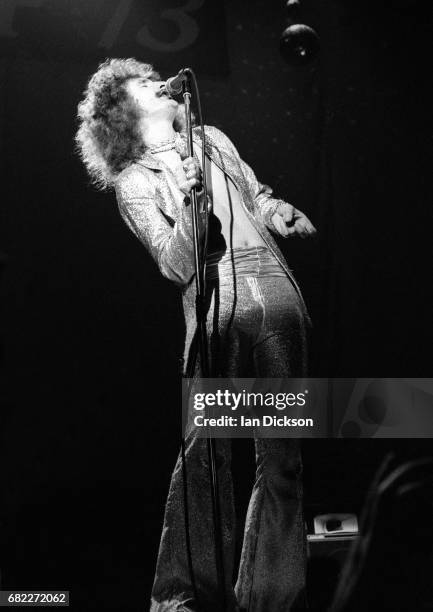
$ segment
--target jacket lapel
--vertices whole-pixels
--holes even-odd
[[[137,163],[153,171],[156,180],[157,196],[157,205],[165,215],[175,220],[179,213],[179,208],[183,201],[184,196],[181,190],[177,188],[171,176],[168,176],[169,172],[159,160],[149,153],[145,153],[144,155]],[[232,156],[219,145],[218,148],[210,136],[206,134],[205,150],[207,155],[223,172],[227,174],[238,188],[241,189],[243,178],[239,168],[233,161]],[[201,147],[201,129],[196,127],[193,131],[193,142]]]
[[[228,175],[238,188],[241,189],[242,181],[243,177],[237,164],[233,162],[233,156],[230,152],[225,150],[223,146],[219,145],[217,146],[211,137],[206,133],[206,138],[205,149],[206,153],[209,157],[224,173]],[[193,141],[201,147],[201,132],[200,128],[193,131]]]

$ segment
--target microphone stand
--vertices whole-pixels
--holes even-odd
[[[196,188],[192,188],[191,192],[193,240],[196,288],[196,311],[197,329],[199,337],[199,349],[201,372],[203,378],[209,377],[209,363],[207,345],[207,337],[205,309],[205,290],[204,265],[206,252],[200,258],[199,212]],[[212,510],[213,518],[215,553],[218,589],[223,612],[227,609],[223,552],[218,480],[216,465],[216,458],[215,439],[207,436],[207,447],[211,488]],[[183,72],[188,76],[182,83],[182,93],[185,106],[185,114],[187,130],[187,146],[188,156],[192,157],[194,153],[193,146],[191,113],[191,94],[190,77],[194,73],[187,67]],[[205,206],[208,206],[206,188],[204,194]]]

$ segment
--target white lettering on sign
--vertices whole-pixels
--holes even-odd
[[[23,7],[37,8],[42,6],[47,0],[0,0],[0,37],[15,38],[18,34],[13,28],[13,23],[15,15],[15,11],[18,6]]]
[[[199,34],[199,27],[197,22],[190,14],[197,10],[203,5],[205,0],[188,0],[185,5],[175,8],[168,8],[161,11],[160,18],[175,23],[179,34],[173,41],[167,42],[156,38],[150,31],[148,24],[144,24],[137,33],[136,38],[137,43],[158,52],[174,52],[182,50],[194,43]],[[99,41],[98,46],[108,50],[112,48],[117,41],[121,30],[125,23],[130,13],[134,0],[118,0],[117,6],[108,22],[104,31]],[[16,11],[18,7],[39,8],[45,5],[47,0],[0,0],[0,37],[15,38],[19,35],[13,28]]]
[[[174,22],[178,29],[178,35],[176,39],[170,42],[161,41],[154,37],[146,24],[137,32],[136,40],[139,44],[159,52],[175,52],[184,49],[194,43],[198,36],[199,32],[199,27],[196,21],[188,13],[198,10],[203,4],[205,0],[189,0],[183,7],[173,8],[163,10],[160,15],[161,19],[168,20]]]

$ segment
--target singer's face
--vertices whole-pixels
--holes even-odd
[[[164,81],[154,81],[144,78],[130,78],[125,85],[126,90],[131,98],[135,103],[142,113],[143,118],[165,118],[173,120],[176,114],[178,103],[163,90]]]

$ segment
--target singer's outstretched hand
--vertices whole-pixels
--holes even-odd
[[[297,235],[302,238],[307,238],[316,234],[316,229],[306,215],[288,203],[281,203],[272,218],[272,222],[276,230],[281,236],[286,237]]]
[[[202,187],[202,172],[200,167],[196,159],[192,157],[189,157],[184,159],[182,163],[184,175],[180,180],[179,185],[180,189],[188,196],[190,193],[192,188],[196,188],[199,192]]]

